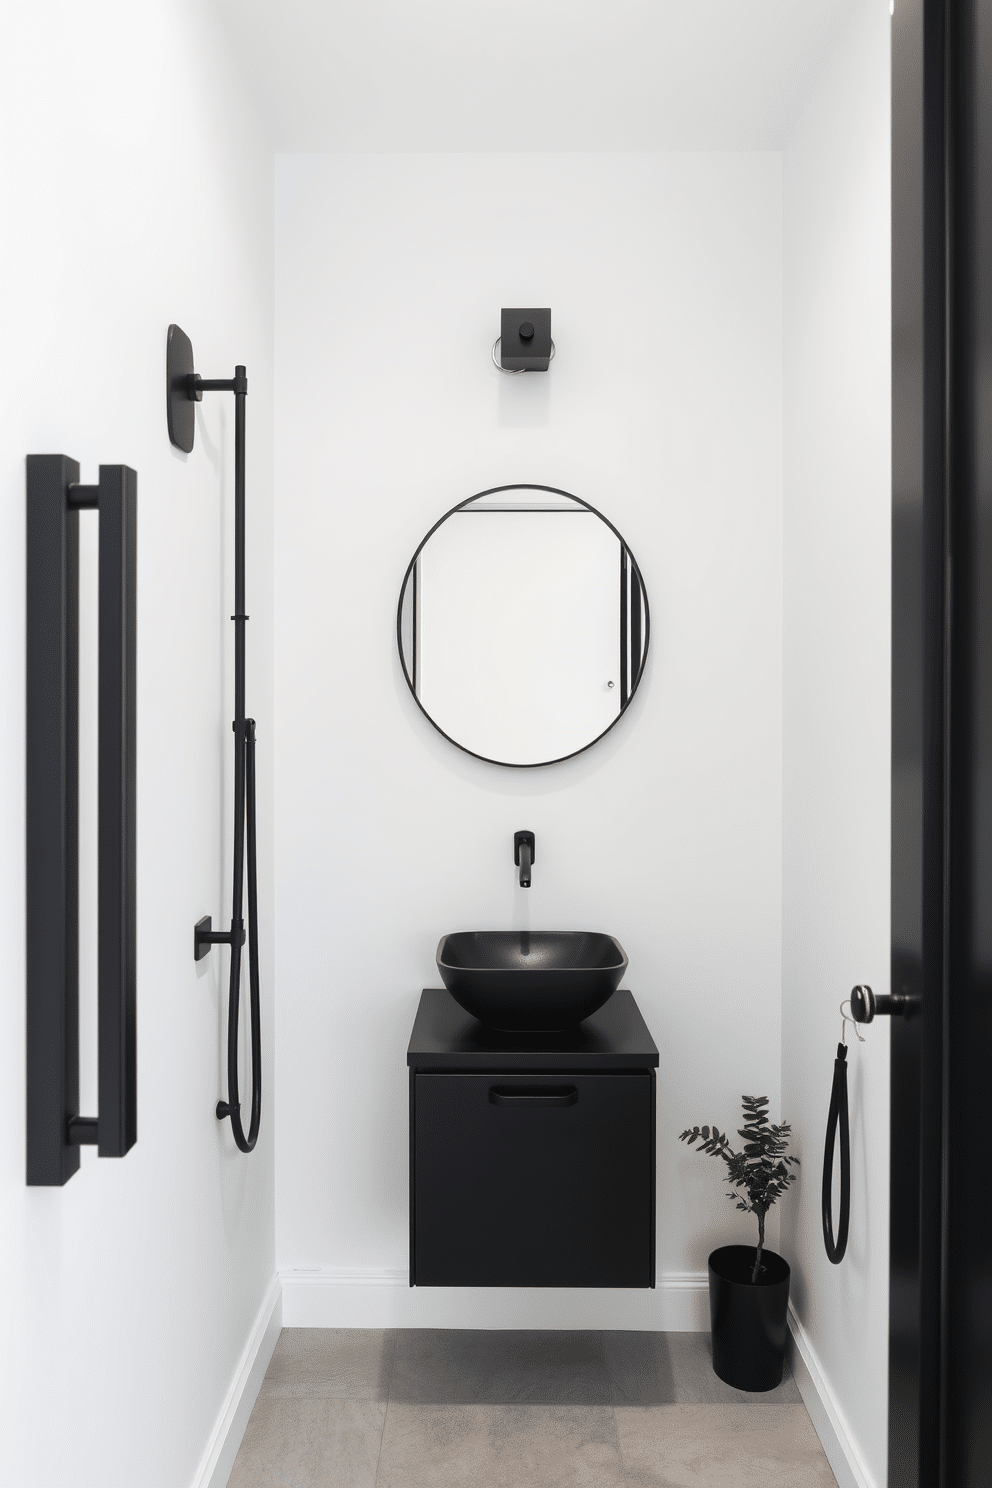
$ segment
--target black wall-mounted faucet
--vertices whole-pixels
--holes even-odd
[[[531,885],[531,867],[535,859],[535,836],[533,832],[527,831],[517,831],[514,835],[514,863],[519,866],[519,885],[528,889]]]

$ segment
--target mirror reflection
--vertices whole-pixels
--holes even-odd
[[[487,760],[516,767],[549,764],[586,749],[612,727],[628,705],[643,672],[649,633],[648,603],[638,567],[621,536],[601,514],[582,500],[548,487],[519,485],[494,489],[460,504],[437,523],[414,554],[404,579],[398,611],[398,641],[405,677],[418,703],[435,727],[460,748]]]

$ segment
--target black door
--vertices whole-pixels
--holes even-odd
[[[627,1073],[530,1075],[417,1073],[414,1077],[413,1224],[413,1279],[417,1285],[650,1287],[654,1285],[654,1073]]]
[[[895,0],[893,35],[893,637],[892,990],[920,999],[916,1016],[892,1020],[892,1067],[889,1488],[986,1488],[992,1480],[992,1194],[982,1169],[982,1143],[992,1106],[989,1063],[992,1044],[992,0]]]

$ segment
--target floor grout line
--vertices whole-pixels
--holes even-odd
[[[387,1394],[386,1408],[384,1413],[382,1426],[380,1434],[379,1450],[377,1456],[375,1472],[373,1479],[372,1488],[378,1488],[379,1473],[381,1461],[382,1451],[388,1417],[390,1402]]]
[[[386,1408],[384,1414],[372,1488],[378,1488],[378,1484],[382,1453],[394,1379],[396,1357],[398,1346],[397,1329],[388,1329],[386,1331],[389,1354],[388,1378],[386,1389]]]

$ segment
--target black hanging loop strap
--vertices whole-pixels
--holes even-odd
[[[822,1229],[827,1257],[832,1264],[839,1264],[845,1254],[848,1241],[850,1214],[850,1143],[847,1075],[847,1047],[841,1042],[837,1047],[825,1142],[822,1184]],[[832,1197],[834,1153],[838,1124],[840,1129],[840,1212],[836,1238],[834,1238]]]

